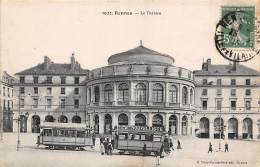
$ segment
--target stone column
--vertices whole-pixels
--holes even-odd
[[[148,95],[148,105],[151,106],[153,102],[152,99],[152,82],[149,82],[148,80],[148,89],[147,87]]]
[[[181,108],[182,106],[182,88],[181,84],[179,84],[178,89],[178,101],[180,105]]]
[[[165,125],[165,131],[168,132],[169,130],[169,120],[170,114],[166,113],[165,116],[164,127]]]
[[[135,99],[134,85],[135,84],[131,81],[130,80],[129,87],[129,91],[130,95],[129,100],[129,104],[130,106],[134,105]]]
[[[113,98],[114,104],[112,105],[117,105],[118,97],[117,85],[115,81],[113,84]]]
[[[104,96],[104,87],[105,85],[100,84],[99,87],[100,92],[98,93],[100,94],[99,97],[100,95],[99,106],[103,106],[105,101]]]
[[[242,120],[238,120],[238,138],[241,139],[243,135],[243,121]]]
[[[32,114],[30,114],[27,119],[27,133],[31,133],[32,131],[32,125],[31,127],[32,123]]]
[[[252,129],[253,127],[252,131],[253,135],[253,139],[257,139],[258,133],[258,129],[257,120],[253,120],[253,122]]]
[[[224,133],[225,139],[228,139],[228,120],[223,118],[224,124]]]
[[[136,115],[132,112],[130,112],[129,117],[129,124],[130,126],[134,126],[135,124],[134,115]]]
[[[94,114],[92,113],[91,112],[90,117],[89,123],[90,127],[94,128]]]
[[[182,136],[182,125],[181,127],[182,123],[182,119],[180,118],[182,118],[182,114],[178,114],[178,123],[177,121],[178,125],[176,126],[178,126],[177,130],[177,134],[178,136]]]
[[[214,120],[210,120],[212,121],[209,121],[209,137],[212,139],[214,139]]]
[[[116,125],[118,128],[118,114],[114,112],[113,114],[112,127],[113,129]]]
[[[169,84],[167,81],[165,84],[164,94],[165,94],[164,98],[166,108],[167,107],[169,106]]]
[[[102,134],[104,133],[104,114],[103,113],[99,113],[99,133]]]
[[[151,127],[152,125],[152,120],[153,114],[148,112],[147,114],[147,118],[148,122],[147,121],[147,126]]]

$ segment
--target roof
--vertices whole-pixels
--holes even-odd
[[[118,53],[111,56],[110,56],[108,60],[109,64],[122,63],[130,62],[131,63],[135,62],[136,63],[151,63],[156,64],[154,63],[171,64],[171,66],[174,62],[174,58],[166,54],[161,53],[145,47],[142,44],[137,47],[124,52]]]
[[[86,124],[78,123],[65,123],[49,122],[43,122],[41,126],[41,128],[59,128],[74,129],[88,129]]]
[[[243,65],[239,64],[236,65],[236,70],[235,70],[233,65],[232,64],[226,65],[217,65],[209,64],[208,66],[208,70],[204,69],[200,70],[195,70],[194,73],[197,76],[218,76],[222,75],[227,76],[241,76],[239,75],[248,76],[260,76],[260,72],[250,68]]]
[[[82,69],[83,68],[75,69],[71,70],[71,64],[65,64],[51,63],[47,71],[44,67],[44,63],[38,65],[27,69],[20,72],[16,73],[16,75],[37,75],[56,74],[60,75],[65,74],[86,74],[88,70]]]

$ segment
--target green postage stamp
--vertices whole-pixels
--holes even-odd
[[[260,45],[259,36],[259,22],[255,16],[255,7],[251,6],[222,6],[221,9],[221,19],[217,25],[216,29],[215,38],[215,43],[217,49],[221,55],[229,60],[238,62],[243,61],[247,61],[251,59],[260,52],[259,43]]]

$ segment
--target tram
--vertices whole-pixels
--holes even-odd
[[[163,127],[152,127],[132,126],[119,126],[118,129],[117,149],[118,149],[120,154],[123,154],[128,152],[130,154],[144,154],[148,155],[152,154],[157,155],[161,150],[165,138],[166,132],[165,132]]]
[[[63,149],[80,150],[84,150],[83,147],[90,146],[94,145],[93,144],[91,138],[92,136],[90,128],[86,128],[86,124],[70,123],[61,123],[45,122],[40,126],[41,130],[40,134],[38,137],[37,144],[39,145],[43,145],[48,146],[49,149]]]

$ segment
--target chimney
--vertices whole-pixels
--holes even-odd
[[[50,66],[51,62],[51,60],[48,56],[44,56],[44,70],[48,70]]]
[[[235,62],[235,60],[233,63],[232,70],[236,71],[238,63],[239,62]]]
[[[75,60],[74,53],[72,53],[71,60],[71,69],[74,70],[76,62]]]
[[[211,59],[209,57],[207,60],[207,65],[211,65]]]

